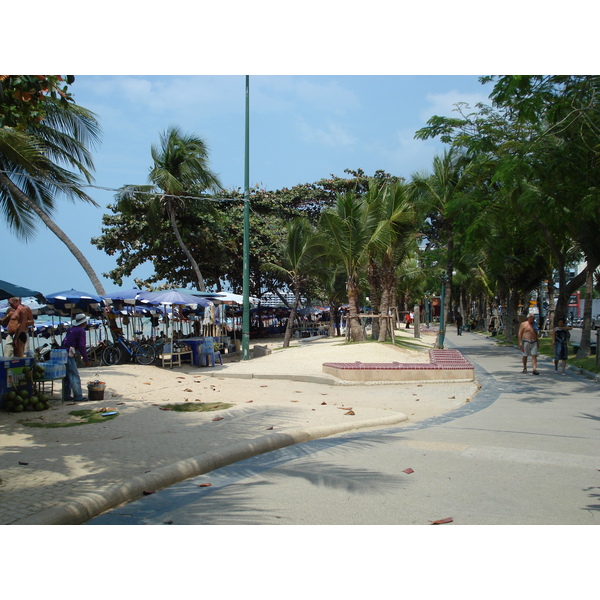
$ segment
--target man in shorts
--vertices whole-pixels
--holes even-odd
[[[7,337],[6,347],[4,353],[4,357],[11,357],[20,358],[24,357],[26,345],[28,341],[28,335],[29,327],[33,325],[33,316],[29,308],[21,303],[21,298],[17,297],[13,297],[9,299],[10,307],[1,323],[3,325],[7,325],[10,341]]]
[[[522,352],[523,373],[527,373],[527,360],[529,356],[531,356],[533,371],[531,372],[535,375],[539,375],[537,368],[538,340],[538,333],[534,323],[534,315],[529,313],[526,320],[519,327],[518,338],[519,346]]]

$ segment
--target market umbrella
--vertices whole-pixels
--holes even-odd
[[[114,302],[115,301],[130,305],[134,305],[138,303],[138,297],[142,290],[135,288],[127,290],[120,290],[107,294],[103,295],[102,298],[107,299]]]
[[[167,290],[159,292],[141,292],[139,296],[139,301],[143,304],[181,306],[195,306],[199,305],[205,307],[215,306],[208,298],[192,295],[180,292],[176,290]],[[171,339],[173,343],[174,329],[172,326],[171,331]],[[182,309],[179,313],[181,319]],[[171,319],[175,315],[172,313]]]
[[[244,299],[243,295],[226,292],[219,292],[215,297],[215,299],[223,303],[232,304],[238,304],[242,305]],[[257,305],[260,300],[254,297],[249,297],[249,303]]]
[[[208,298],[187,294],[173,290],[165,290],[167,291],[155,292],[140,292],[139,297],[140,302],[149,304],[176,305],[200,305],[206,307],[212,304]]]
[[[46,303],[60,315],[67,316],[72,316],[80,312],[88,313],[94,315],[101,314],[102,311],[103,301],[101,297],[89,293],[71,289],[71,290],[53,293],[44,296]]]
[[[40,292],[23,287],[6,281],[0,280],[0,300],[7,299],[14,297],[26,298],[27,297],[35,297],[39,300],[43,300],[43,296]]]

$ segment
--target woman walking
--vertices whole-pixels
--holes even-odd
[[[552,337],[554,349],[554,364],[555,368],[553,372],[558,373],[558,365],[559,361],[562,361],[562,375],[565,375],[565,369],[568,356],[568,349],[569,331],[572,327],[565,327],[565,322],[562,318],[558,320],[556,327],[552,333]]]

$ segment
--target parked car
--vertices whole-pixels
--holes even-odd
[[[597,317],[592,317],[591,324],[591,329],[594,330],[600,328],[600,315],[595,316]]]

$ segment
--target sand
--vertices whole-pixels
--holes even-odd
[[[231,409],[271,410],[279,431],[289,428],[326,425],[345,422],[349,419],[368,420],[403,413],[408,417],[409,424],[456,409],[472,399],[478,391],[478,383],[426,383],[350,384],[322,372],[322,362],[393,362],[428,362],[427,349],[433,346],[434,337],[414,340],[410,331],[399,333],[405,340],[420,349],[400,349],[389,344],[366,343],[362,344],[345,344],[343,338],[314,338],[304,341],[294,341],[290,348],[282,349],[282,339],[251,340],[250,348],[259,345],[273,351],[270,355],[241,361],[237,355],[224,356],[223,365],[200,368],[188,365],[171,369],[154,365],[148,366],[133,364],[79,369],[85,393],[88,381],[102,380],[106,386],[103,401],[90,401],[79,404],[78,408],[106,408],[126,414],[145,406],[187,402],[222,402],[234,405]],[[13,419],[34,418],[43,415],[45,421],[62,420],[74,406],[54,401],[52,410],[9,416]],[[214,418],[214,413],[197,413],[196,419]]]

